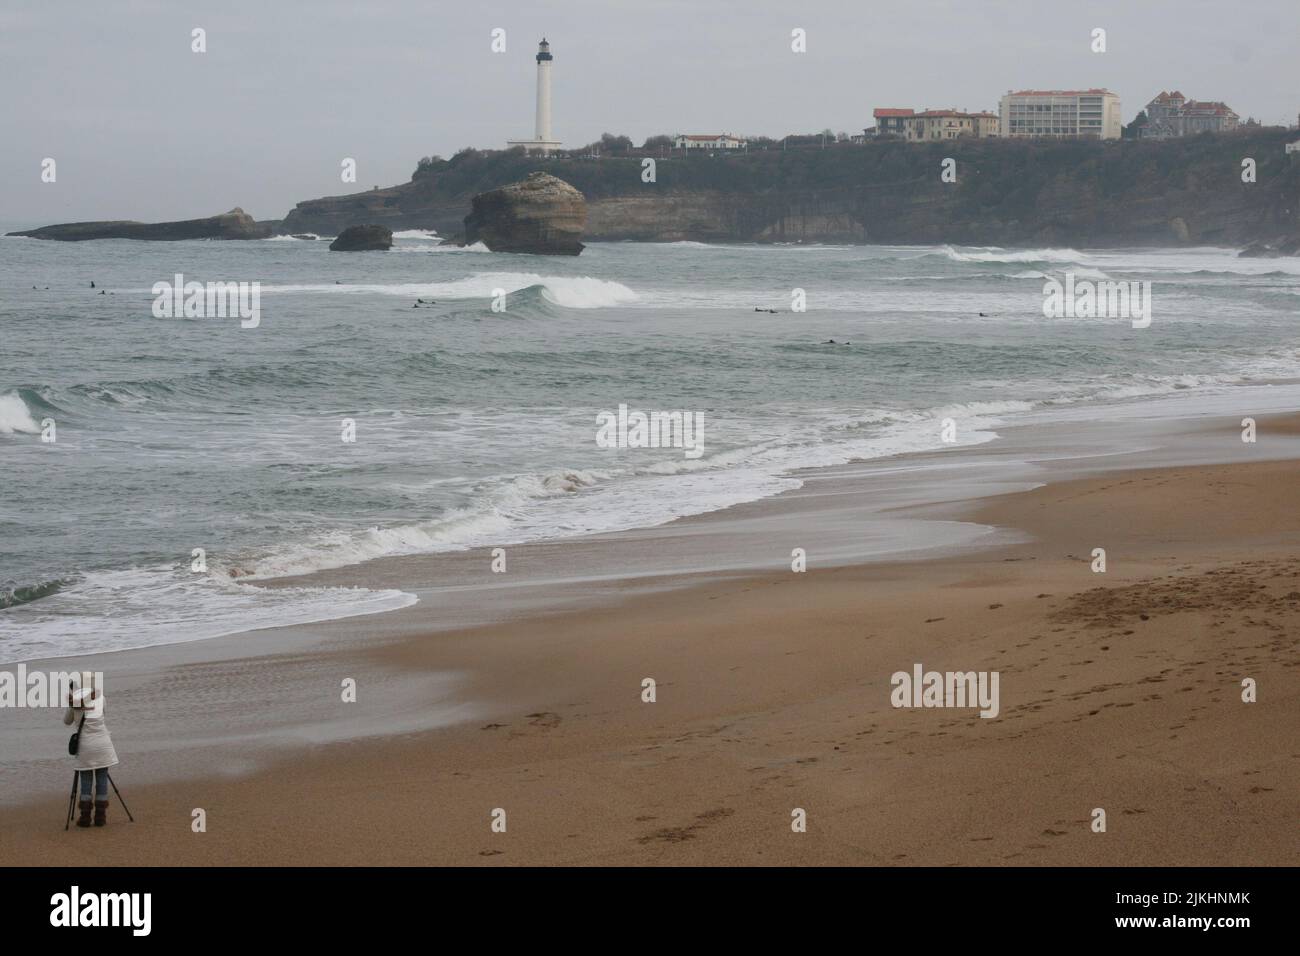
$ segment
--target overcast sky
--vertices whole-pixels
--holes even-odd
[[[3,0],[0,18],[0,219],[38,224],[85,219],[179,219],[211,215],[238,205],[259,219],[280,218],[299,200],[407,181],[421,155],[449,156],[462,146],[501,148],[507,139],[532,136],[536,43],[544,33],[553,45],[554,134],[570,147],[588,143],[607,130],[641,140],[655,133],[726,131],[775,137],[791,132],[863,129],[876,106],[994,110],[1007,89],[1108,87],[1120,95],[1126,123],[1156,92],[1178,88],[1190,98],[1220,100],[1267,123],[1294,124],[1300,108],[1300,2],[1293,0],[1066,2],[1062,0],[508,0]],[[340,161],[357,160],[357,185],[340,182]],[[1090,52],[1091,30],[1107,29],[1107,53]],[[206,29],[207,53],[191,53],[191,30]],[[791,52],[791,29],[807,32],[807,53]],[[41,161],[57,161],[57,182],[41,183]],[[507,52],[491,52],[491,31],[506,30]]]

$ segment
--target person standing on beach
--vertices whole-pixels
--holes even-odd
[[[92,687],[84,687],[68,693],[68,705],[63,721],[66,726],[78,720],[79,745],[73,758],[79,785],[79,827],[89,827],[91,823],[91,789],[94,784],[94,826],[105,826],[108,803],[108,769],[119,762],[104,719],[104,698],[102,692]]]

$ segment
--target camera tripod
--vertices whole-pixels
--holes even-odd
[[[94,770],[81,771],[75,769],[65,825],[65,831],[68,830],[74,815],[79,779],[79,775],[83,772],[91,773],[93,778]],[[134,819],[130,812],[110,774],[104,770],[112,788],[128,817],[129,821],[133,823]]]

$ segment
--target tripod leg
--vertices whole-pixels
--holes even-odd
[[[77,787],[79,780],[79,771],[74,770],[74,776],[72,786],[72,791],[70,795],[67,817],[65,821],[65,832],[68,830],[73,817],[76,797]]]
[[[129,821],[133,823],[134,819],[129,810],[110,774],[109,775],[106,769],[106,774],[111,785],[117,797],[128,817]]]

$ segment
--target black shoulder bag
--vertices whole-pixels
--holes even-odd
[[[77,756],[79,748],[79,741],[81,733],[86,717],[84,710],[78,727],[78,730],[70,736],[68,743],[68,755]]]

